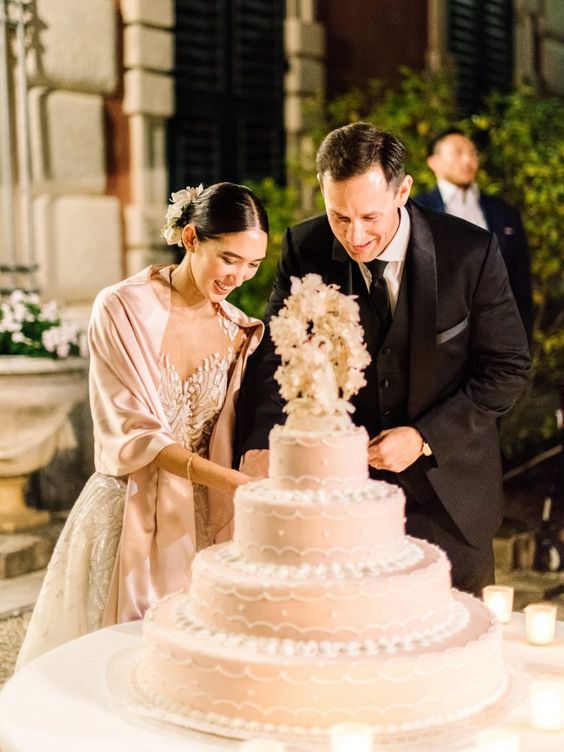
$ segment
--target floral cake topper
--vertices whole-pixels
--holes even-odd
[[[334,428],[344,427],[350,423],[349,413],[355,411],[349,401],[366,383],[363,372],[370,360],[363,338],[358,305],[353,297],[341,293],[335,285],[326,285],[318,274],[309,274],[300,279],[292,277],[291,294],[280,311],[270,322],[271,335],[282,362],[275,374],[282,396],[287,402],[285,409],[289,416],[288,425],[309,428],[320,418],[326,426],[329,418]]]
[[[167,209],[166,216],[166,222],[160,231],[169,246],[175,244],[182,247],[182,231],[187,223],[185,215],[187,209],[204,190],[203,184],[196,187],[187,186],[186,188],[171,194],[170,204]]]

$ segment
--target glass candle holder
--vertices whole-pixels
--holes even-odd
[[[535,604],[531,604],[525,607],[526,635],[528,642],[537,645],[547,645],[554,641],[555,633],[557,606],[552,604],[544,603],[539,603]]]
[[[545,731],[560,731],[564,729],[564,680],[552,679],[532,681],[529,694],[529,705],[532,724],[536,728]]]
[[[520,736],[518,734],[501,729],[488,729],[478,733],[477,738],[477,751],[482,752],[520,752],[521,748]]]
[[[335,725],[330,730],[330,752],[372,752],[373,746],[373,732],[370,726],[363,724],[350,722]]]
[[[497,586],[494,585],[483,588],[482,595],[483,602],[495,615],[502,624],[510,623],[513,607],[513,601],[514,591],[512,587],[506,586]]]

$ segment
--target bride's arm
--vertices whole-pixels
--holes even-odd
[[[189,451],[179,444],[171,444],[160,451],[155,460],[156,465],[160,468],[196,483],[207,486],[228,494],[232,495],[239,486],[252,480],[251,476],[238,471],[218,464]]]

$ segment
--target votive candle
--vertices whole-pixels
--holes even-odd
[[[493,585],[484,587],[482,593],[483,601],[487,607],[491,610],[502,624],[510,623],[513,607],[513,599],[514,591],[512,587],[506,586],[497,586]]]
[[[564,729],[564,680],[550,679],[532,681],[530,688],[529,704],[532,723],[535,728],[547,731],[559,731]]]
[[[373,746],[373,733],[371,727],[365,724],[350,722],[344,722],[331,727],[330,732],[330,748],[331,752],[372,752]]]
[[[553,642],[555,635],[556,617],[557,609],[556,605],[545,603],[536,603],[525,606],[526,634],[527,640],[531,643],[537,645],[546,645]]]
[[[280,741],[268,739],[254,739],[242,743],[240,747],[240,752],[285,752],[285,747]]]
[[[477,737],[478,743],[477,751],[481,752],[520,752],[521,748],[520,735],[503,729],[488,729],[478,733]]]

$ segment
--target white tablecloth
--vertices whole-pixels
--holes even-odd
[[[115,701],[107,686],[106,673],[108,662],[121,650],[138,647],[140,643],[141,622],[135,622],[102,630],[61,646],[34,661],[9,680],[0,694],[0,752],[161,752],[167,750],[181,752],[217,752],[238,749],[239,743],[172,726],[144,721],[117,709]],[[494,716],[495,724],[521,734],[522,752],[564,752],[564,733],[535,731],[530,725],[525,690],[531,679],[550,676],[564,677],[564,622],[557,625],[557,641],[550,646],[536,647],[525,643],[523,615],[515,614],[510,625],[504,627],[504,650],[506,662],[514,678],[515,702],[509,702]],[[428,741],[416,750],[472,750],[475,739],[473,727],[467,725],[460,742]]]

